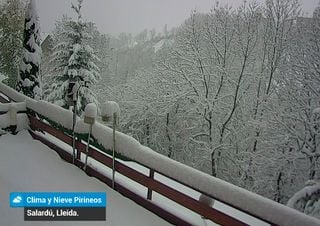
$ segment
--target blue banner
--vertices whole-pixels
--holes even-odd
[[[11,192],[10,195],[10,207],[106,207],[107,202],[106,197],[106,192]]]

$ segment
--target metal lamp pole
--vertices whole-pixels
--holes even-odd
[[[72,133],[73,141],[72,139],[73,155],[73,164],[75,164],[76,149],[75,146],[75,126],[76,122],[77,108],[78,92],[81,86],[80,85],[78,82],[75,82],[72,88],[72,94],[73,112],[73,122]]]
[[[115,162],[116,142],[116,133],[117,123],[119,122],[119,118],[120,110],[119,106],[116,102],[112,101],[107,101],[102,104],[101,109],[102,120],[105,122],[111,121],[112,118],[112,129],[113,127],[112,144],[112,187],[114,190],[115,186],[115,173],[116,169]]]
[[[114,190],[115,178],[115,157],[116,141],[115,136],[117,121],[117,114],[115,111],[113,114],[113,148],[112,153],[113,151],[112,156],[112,187]]]

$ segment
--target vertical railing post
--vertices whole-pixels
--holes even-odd
[[[150,188],[148,188],[147,197],[148,200],[152,200],[152,189]],[[152,169],[150,169],[149,174],[149,179],[150,177],[153,181],[154,177],[154,170]]]
[[[76,107],[77,107],[76,105],[77,101],[73,101],[73,117],[72,132],[72,136],[73,140],[72,138],[73,143],[72,141],[73,153],[73,164],[75,164],[76,152],[75,141],[76,143],[75,138],[75,133],[76,117]]]
[[[83,170],[84,169],[85,172],[87,167],[88,162],[89,152],[90,145],[90,141],[92,130],[92,124],[90,124],[89,127],[90,127],[89,130],[87,143],[86,150],[85,162],[84,166]]]
[[[75,136],[75,140],[76,154],[76,159],[79,161],[81,157],[80,145],[81,141],[77,136]]]
[[[17,132],[16,133],[17,125],[17,110],[15,105],[11,103],[10,105],[9,103],[9,110],[8,108],[10,119],[10,129],[12,134],[16,134]]]

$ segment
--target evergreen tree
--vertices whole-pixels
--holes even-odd
[[[293,195],[289,200],[287,204],[287,206],[288,206],[306,214],[320,219],[320,185],[319,181],[315,180],[309,180],[305,185],[305,187]]]
[[[93,50],[88,43],[92,38],[91,32],[92,30],[92,23],[82,21],[81,9],[83,0],[78,0],[78,6],[72,5],[72,9],[77,13],[77,20],[75,21],[65,17],[61,21],[57,23],[55,31],[56,32],[53,36],[54,42],[54,47],[51,62],[53,66],[52,73],[52,77],[53,83],[49,91],[48,100],[67,109],[66,93],[67,95],[68,85],[70,81],[85,81],[88,87],[81,86],[78,93],[77,111],[81,113],[89,102],[98,102],[92,89],[92,88],[97,82],[100,77],[99,73],[99,69],[95,62],[99,61]]]
[[[6,0],[1,3],[0,0],[0,71],[8,77],[6,83],[10,86],[14,88],[16,87],[17,77],[19,70],[20,59],[22,54],[23,31],[24,29],[25,2],[21,0]]]
[[[40,99],[42,94],[42,88],[39,70],[40,68],[41,57],[40,36],[40,31],[38,19],[34,0],[30,0],[28,8],[26,12],[25,19],[24,35],[23,44],[23,54],[21,62],[20,67],[16,89],[19,91],[32,98]]]

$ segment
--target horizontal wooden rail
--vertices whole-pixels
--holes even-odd
[[[138,183],[148,188],[147,199],[151,200],[152,192],[153,191],[157,192],[183,206],[219,224],[224,225],[246,225],[246,224],[220,211],[205,205],[194,199],[154,179],[154,173],[156,172],[161,175],[179,183],[196,191],[202,194],[202,192],[198,190],[176,180],[168,176],[149,168],[148,166],[143,166],[147,168],[152,172],[149,177],[115,160],[116,171]],[[97,161],[110,168],[112,168],[112,158],[90,147],[89,150],[89,156]],[[86,145],[77,140],[76,144],[77,150],[82,153],[86,153]],[[241,210],[242,212],[252,216],[250,213]],[[162,193],[166,190],[162,188],[167,188],[165,193]],[[238,209],[231,205],[228,206]],[[258,217],[255,218],[265,221]],[[223,201],[217,200],[219,201],[223,203]],[[228,218],[229,220],[223,219]]]
[[[135,170],[130,168],[123,164],[117,161],[116,166],[116,171],[139,183],[164,196],[171,200],[172,200],[181,205],[209,219],[218,224],[223,225],[246,225],[246,224],[230,216],[223,213],[200,202],[174,189],[139,172]]]
[[[123,186],[116,182],[115,183],[115,190],[126,197],[136,202],[136,203],[157,215],[161,218],[165,220],[174,225],[183,226],[190,226],[192,225],[188,222],[178,217],[166,210],[149,201],[137,194],[131,191],[127,188]],[[95,170],[92,167],[88,166],[87,167],[86,171],[88,175],[93,176],[97,178],[108,185],[110,187],[112,187],[112,180],[107,177],[99,172]]]
[[[0,102],[3,103],[10,103],[10,101],[6,99],[1,95],[0,96]],[[0,93],[4,95],[6,95],[1,92]]]
[[[57,152],[61,158],[68,162],[72,162],[72,155],[67,152],[63,149],[49,141],[41,136],[38,135],[34,132],[29,130],[29,132],[34,139],[41,141],[41,142]]]
[[[67,135],[61,131],[55,128],[54,128],[38,119],[34,116],[29,115],[29,117],[30,125],[31,129],[35,130],[39,129],[47,132],[58,139],[72,146],[72,144],[73,140],[71,136]]]

